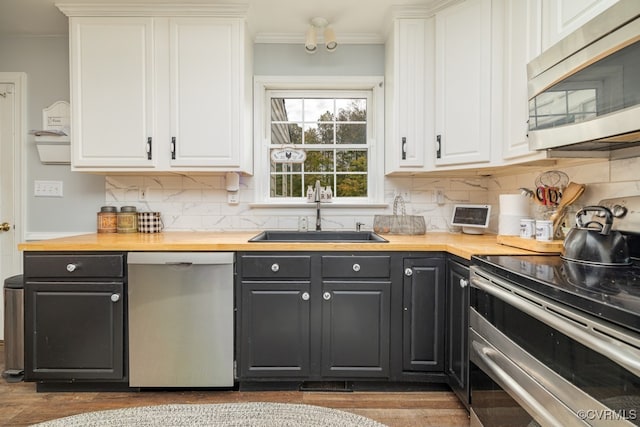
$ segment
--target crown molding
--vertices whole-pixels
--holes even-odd
[[[177,4],[171,3],[115,3],[94,3],[90,4],[74,3],[56,3],[55,6],[64,14],[69,17],[104,16],[208,16],[245,18],[248,10],[248,4],[220,4],[186,3]]]

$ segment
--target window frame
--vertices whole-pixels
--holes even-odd
[[[368,175],[368,197],[335,198],[331,205],[372,207],[383,204],[384,192],[383,188],[384,180],[384,172],[384,93],[383,76],[254,76],[254,140],[255,202],[252,206],[307,206],[306,198],[270,197],[270,150],[274,147],[270,144],[271,120],[270,92],[297,91],[320,96],[329,94],[333,97],[338,91],[346,95],[353,95],[353,92],[369,92],[367,103],[367,123]]]

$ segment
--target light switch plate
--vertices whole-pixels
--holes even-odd
[[[35,180],[34,183],[34,197],[63,197],[63,181],[49,181]]]

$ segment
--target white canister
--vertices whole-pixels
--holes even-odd
[[[524,218],[520,220],[520,238],[532,239],[536,237],[536,231],[535,220],[530,218]]]
[[[539,220],[535,221],[535,235],[537,240],[544,241],[551,241],[553,237],[553,222],[549,220]]]

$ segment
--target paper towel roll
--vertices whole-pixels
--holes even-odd
[[[517,215],[525,217],[529,215],[529,207],[528,198],[522,195],[518,194],[503,194],[499,196],[499,208],[500,214],[511,215]]]
[[[498,235],[520,235],[520,220],[527,216],[519,215],[499,214],[499,228]]]

